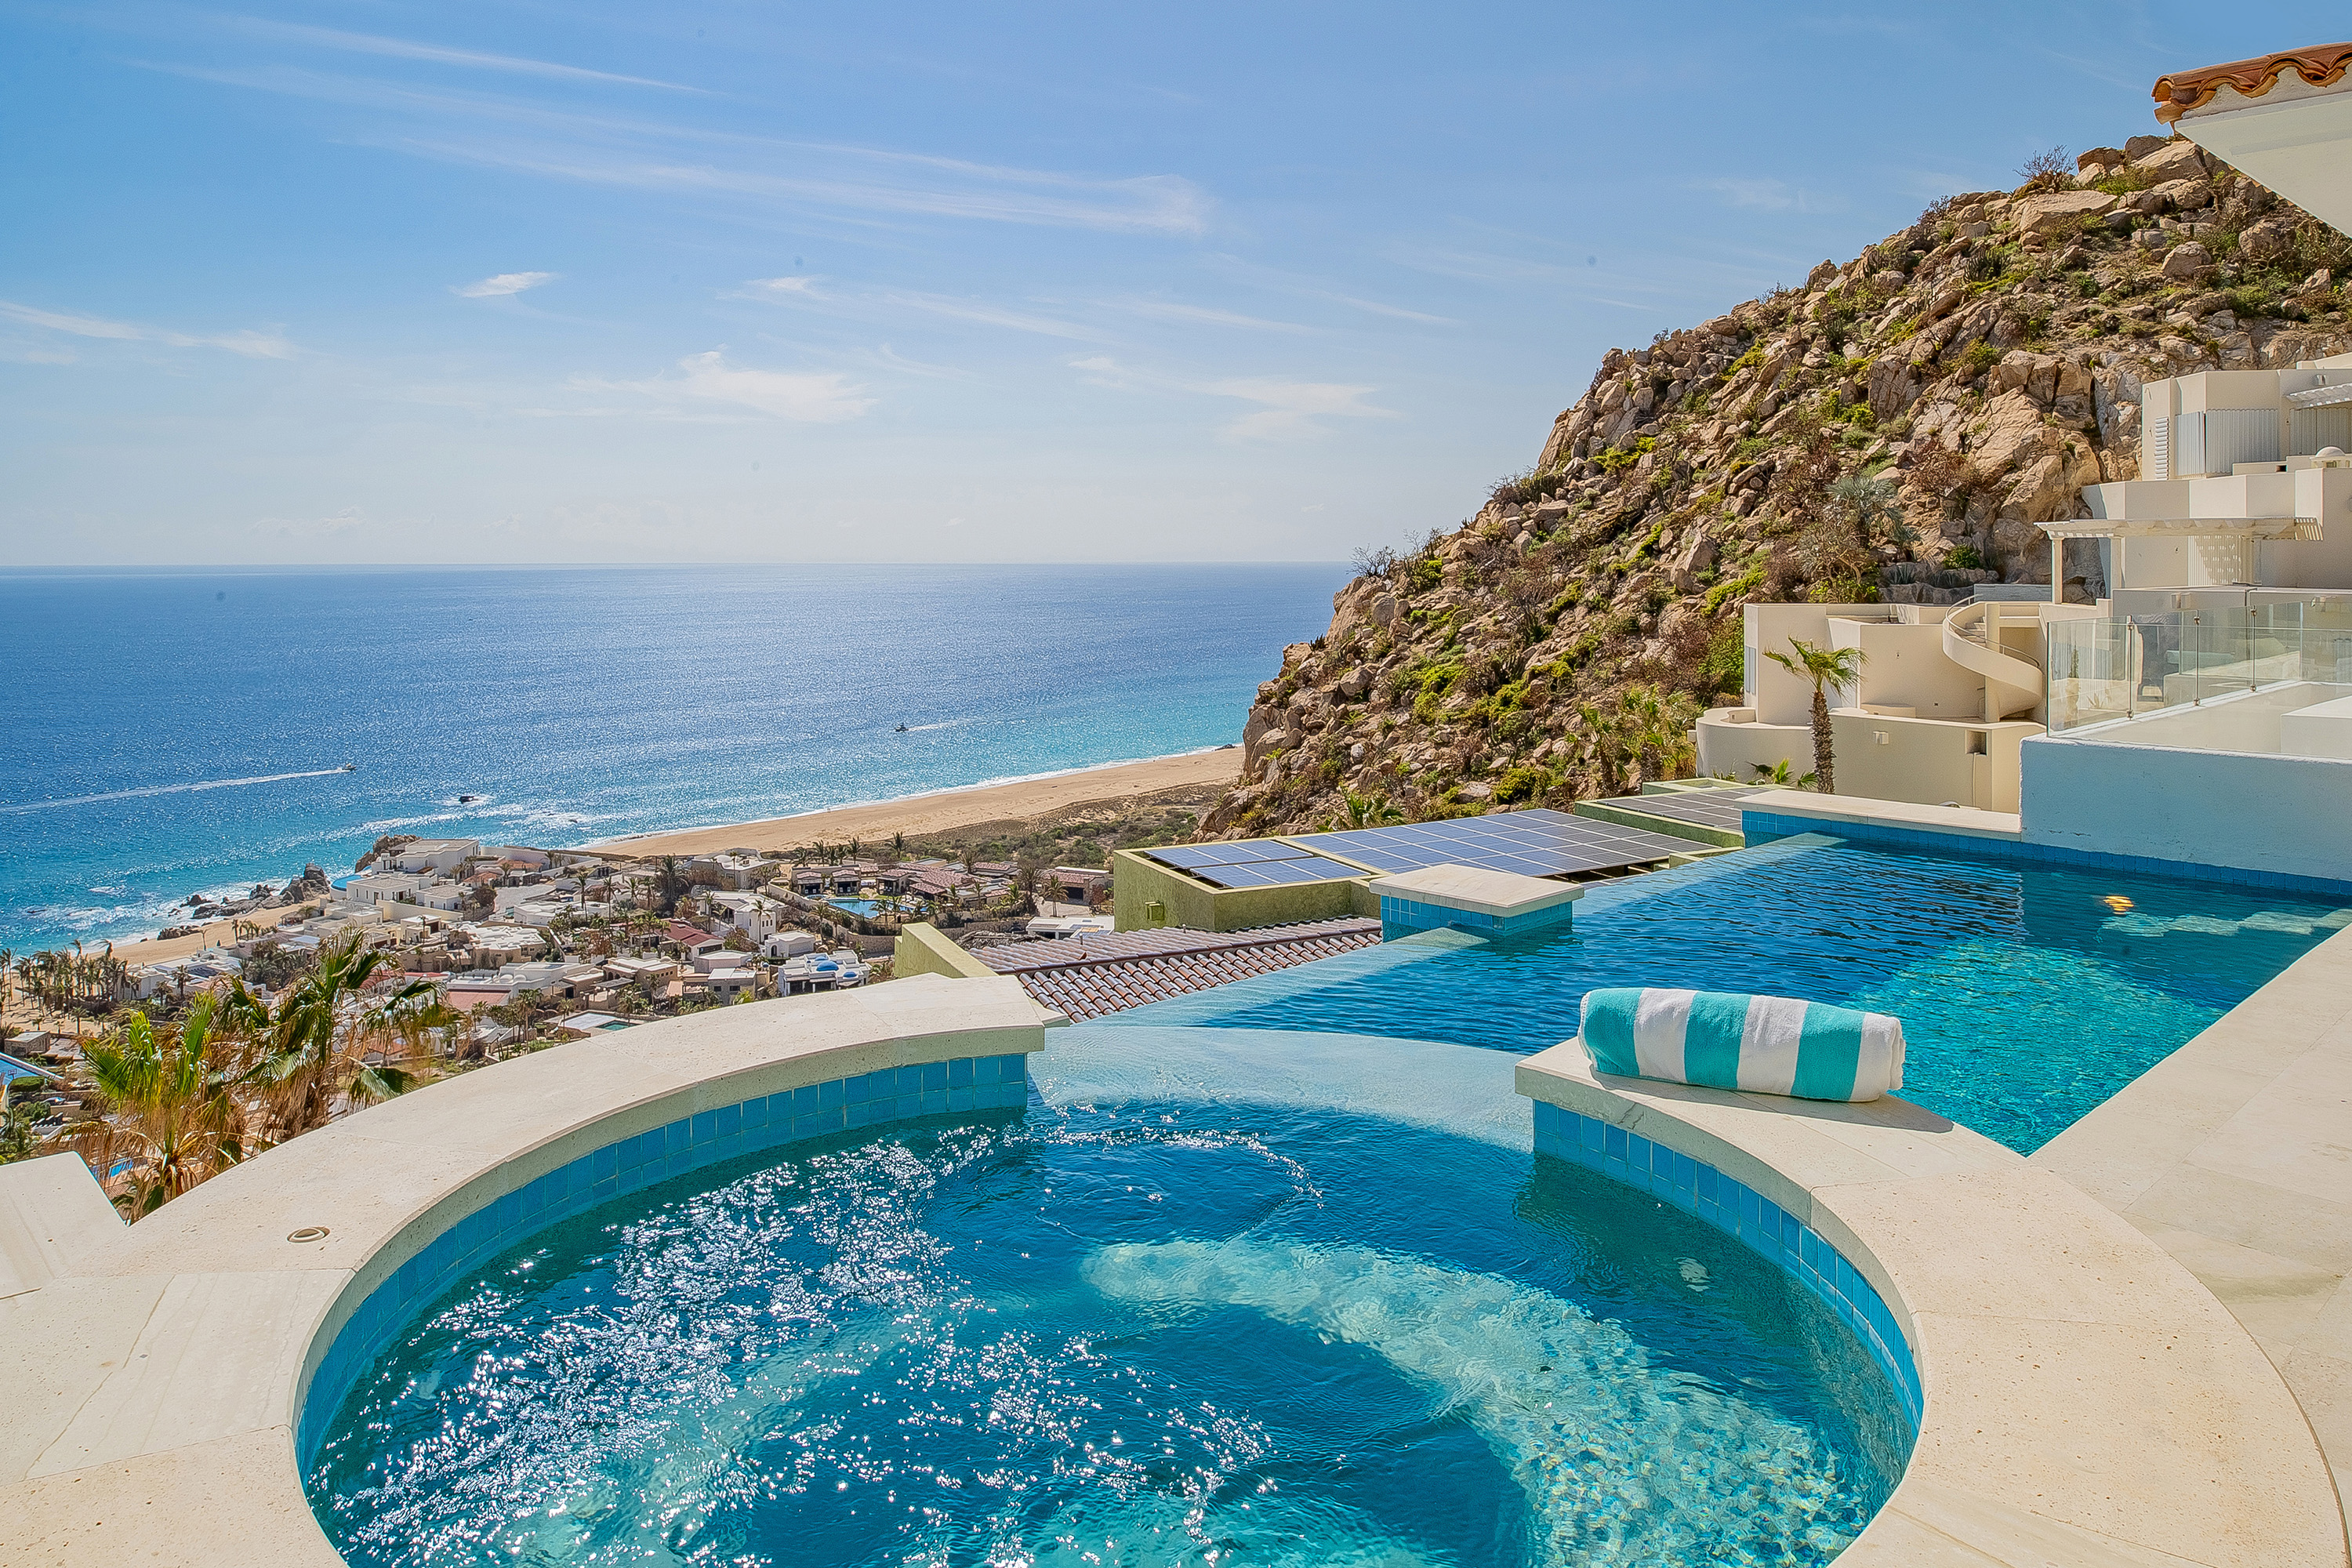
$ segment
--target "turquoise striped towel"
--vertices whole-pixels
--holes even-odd
[[[1892,1016],[1781,997],[1654,988],[1603,988],[1586,993],[1582,1007],[1581,1037],[1598,1072],[1823,1100],[1864,1101],[1903,1088],[1905,1045],[1900,1022]]]

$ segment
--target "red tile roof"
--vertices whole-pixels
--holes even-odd
[[[973,955],[999,973],[1015,975],[1037,1002],[1080,1021],[1370,946],[1381,941],[1381,923],[1371,919],[1345,919],[1218,933],[1171,928],[1012,943],[979,950]]]
[[[2314,87],[2329,86],[2339,80],[2352,63],[2352,42],[2309,47],[2159,77],[2152,89],[2158,120],[2169,123],[2210,101],[2224,84],[2248,99],[2266,95],[2281,75],[2291,68]]]

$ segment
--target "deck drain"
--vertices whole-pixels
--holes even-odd
[[[326,1226],[303,1226],[289,1234],[287,1238],[289,1242],[300,1244],[318,1241],[326,1238],[330,1233]]]

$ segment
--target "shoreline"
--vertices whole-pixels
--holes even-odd
[[[847,805],[741,823],[632,835],[578,847],[617,858],[645,859],[664,855],[708,854],[735,848],[788,848],[814,842],[883,841],[898,832],[914,838],[999,822],[1034,819],[1073,808],[1186,788],[1230,785],[1238,776],[1242,749],[1235,744],[1202,751],[1056,772],[993,783],[956,786],[892,800]]]
[[[1230,744],[1204,750],[1054,772],[740,823],[656,831],[557,848],[592,850],[619,859],[647,859],[665,855],[690,856],[741,847],[788,848],[812,843],[858,839],[870,846],[887,841],[896,832],[918,838],[982,826],[1029,821],[1085,806],[1111,804],[1178,790],[1230,785],[1238,776],[1242,748]],[[230,940],[238,919],[274,929],[298,906],[258,910],[206,923],[202,933],[182,937],[131,936],[106,942],[116,956],[142,964],[184,956]]]

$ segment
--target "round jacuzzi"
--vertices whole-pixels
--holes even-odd
[[[1206,1031],[1075,1029],[1031,1062],[1033,1102],[794,1143],[689,1173],[571,1215],[476,1267],[396,1330],[317,1423],[306,1479],[317,1516],[352,1564],[1632,1564],[1826,1563],[1860,1531],[1895,1484],[1913,1437],[1897,1391],[1850,1328],[1780,1267],[1659,1197],[1531,1148],[1507,1054],[1404,1042]]]

